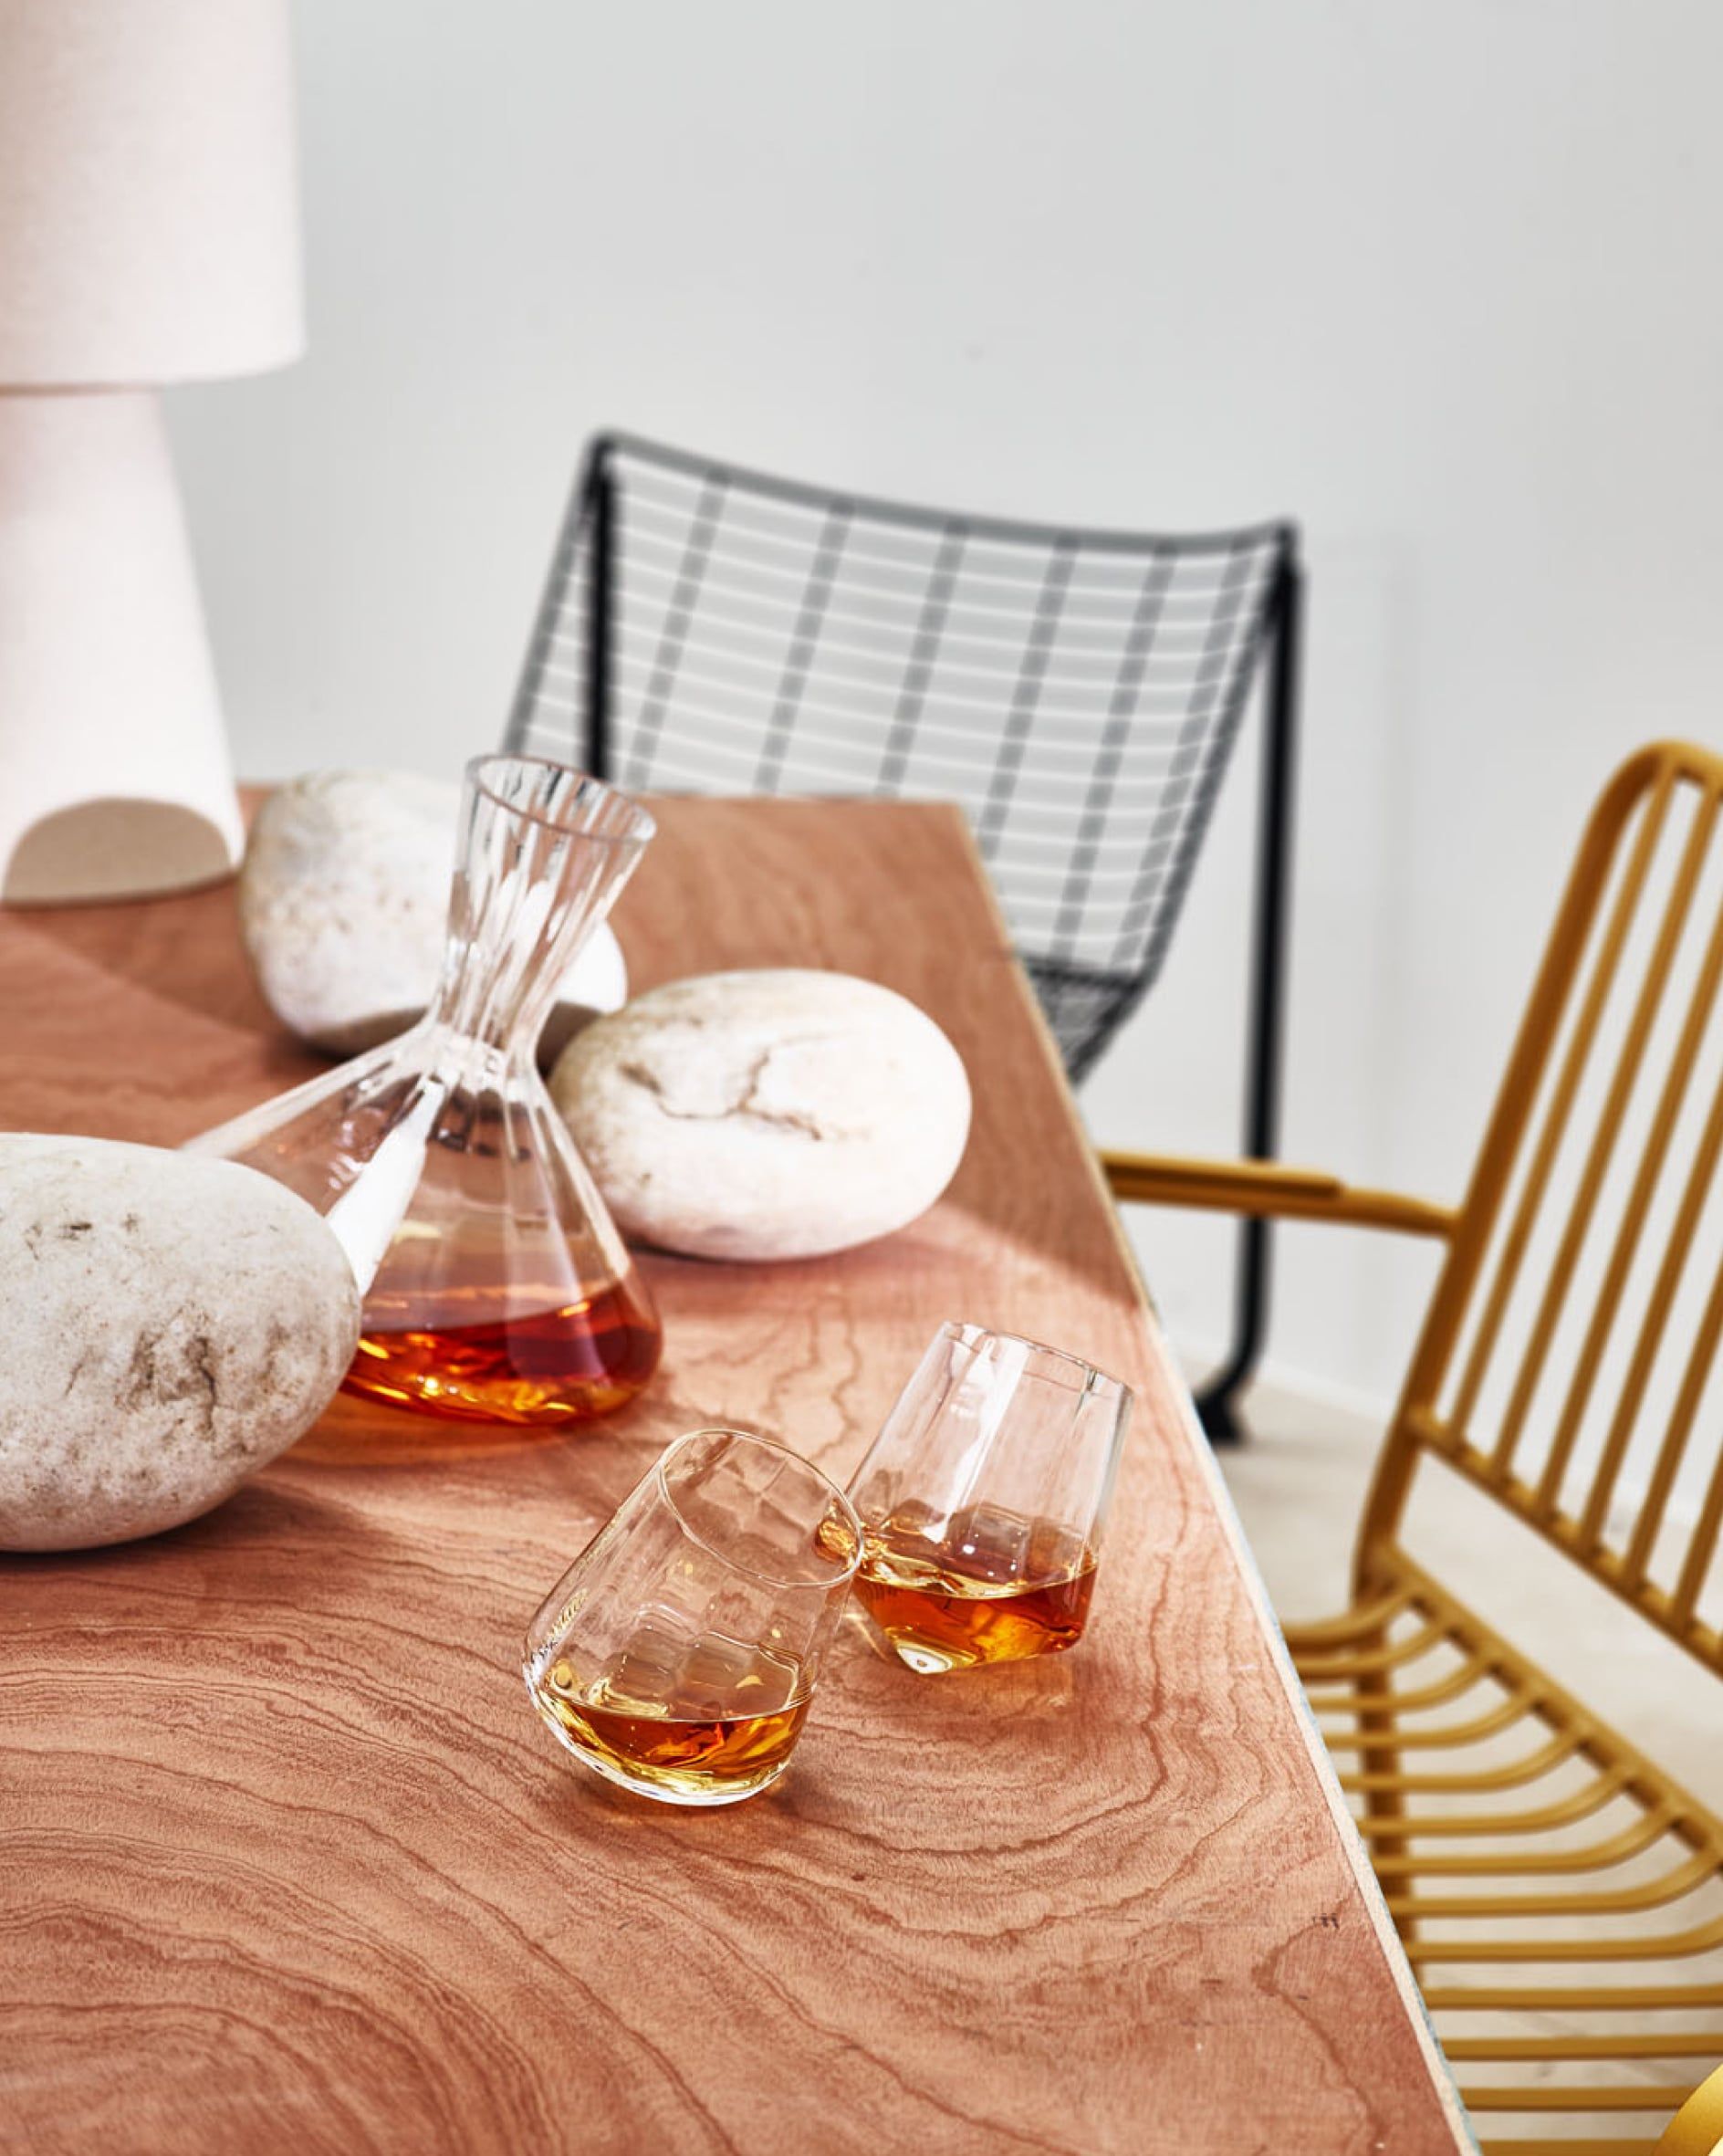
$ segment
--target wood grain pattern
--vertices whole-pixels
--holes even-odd
[[[1253,1590],[1070,1108],[955,814],[900,804],[674,803],[618,920],[637,984],[731,963],[845,967],[906,991],[947,1026],[976,1082],[977,1119],[965,1167],[945,1201],[909,1231],[841,1258],[755,1270],[650,1260],[668,1332],[662,1378],[629,1415],[585,1436],[490,1439],[342,1401],[308,1439],[213,1516],[151,1543],[83,1556],[0,1560],[0,2142],[37,2151],[755,2151],[1408,2152],[1466,2145]],[[684,1816],[604,1791],[565,1762],[530,1712],[517,1669],[521,1628],[541,1592],[669,1435],[730,1419],[777,1431],[845,1478],[936,1321],[955,1315],[1046,1336],[1129,1378],[1140,1398],[1088,1639],[1060,1662],[918,1680],[851,1640],[821,1689],[791,1774],[775,1793],[731,1811]],[[249,988],[226,889],[144,905],[0,919],[0,1123],[174,1142],[308,1069]]]

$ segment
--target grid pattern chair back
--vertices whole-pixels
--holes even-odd
[[[1360,1548],[1361,1575],[1394,1535],[1414,1468],[1431,1450],[1484,1489],[1709,1667],[1723,1673],[1723,1586],[1716,1565],[1723,1508],[1723,1388],[1716,1361],[1723,1324],[1723,759],[1682,744],[1659,744],[1631,759],[1607,788],[1591,819],[1517,1040],[1367,1509]]]
[[[593,445],[566,518],[510,721],[510,746],[584,760],[622,786],[677,791],[907,794],[957,800],[968,810],[1018,943],[1074,1078],[1085,1072],[1160,972],[1254,681],[1291,602],[1295,532],[1284,522],[1182,539],[1018,524],[813,490],[621,435]]]

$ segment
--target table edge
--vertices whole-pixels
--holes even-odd
[[[1429,2078],[1461,2156],[1478,2156],[1478,2148],[1460,2095],[1342,1791],[1330,1754],[1290,1657],[1282,1628],[1234,1502],[1199,1422],[1190,1388],[1175,1371],[1148,1286],[1072,1092],[1050,1027],[1021,962],[1013,962],[1016,993],[1029,1010],[1032,1029],[1082,1137],[1083,1159],[1119,1253],[1138,1291],[1139,1318],[1152,1356],[1175,1371],[1179,1430],[1187,1453],[1206,1485],[1223,1533],[1230,1547],[1336,1831],[1346,1862],[1413,2030]],[[997,893],[968,820],[955,804],[946,804],[958,824],[997,926],[1015,957],[1015,947]]]

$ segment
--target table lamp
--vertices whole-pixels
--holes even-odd
[[[197,586],[156,392],[159,385],[263,371],[297,358],[303,346],[287,0],[0,0],[0,899],[45,903],[160,892],[219,878],[237,862],[244,837]]]

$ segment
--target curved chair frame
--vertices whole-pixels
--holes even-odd
[[[1723,2067],[1719,2067],[1695,2090],[1659,2139],[1653,2156],[1715,2156],[1723,2146]]]
[[[1450,2059],[1528,2065],[1539,2078],[1518,2084],[1488,2077],[1464,2092],[1473,2111],[1535,2120],[1666,2108],[1680,2089],[1608,2074],[1609,2064],[1718,2056],[1723,2026],[1691,2027],[1694,2009],[1723,2009],[1722,1820],[1449,1593],[1404,1546],[1402,1533],[1415,1476],[1433,1458],[1467,1480],[1713,1672],[1723,1676],[1723,1634],[1703,1606],[1723,1523],[1723,1447],[1693,1442],[1723,1324],[1723,1268],[1683,1284],[1723,1147],[1723,1083],[1707,1098],[1693,1081],[1723,1010],[1723,905],[1695,906],[1723,836],[1723,758],[1667,742],[1634,756],[1607,785],[1586,828],[1463,1201],[1452,1209],[1292,1167],[1103,1155],[1119,1199],[1382,1228],[1437,1239],[1446,1253],[1360,1521],[1350,1609],[1333,1620],[1287,1634]],[[1644,2151],[1644,2140],[1488,2141],[1505,2152]],[[1698,1983],[1634,1983],[1634,1963],[1710,1962]],[[1704,1481],[1690,1525],[1669,1509],[1683,1462]],[[1667,1410],[1646,1410],[1653,1367],[1680,1377]],[[1630,1102],[1643,1103],[1639,1153],[1621,1147]],[[1621,1470],[1642,1434],[1640,1487],[1630,1491]],[[1645,1236],[1655,1200],[1674,1210],[1661,1240]],[[1706,1290],[1690,1333],[1670,1323]],[[1488,1973],[1486,1982],[1443,1982],[1457,1966]],[[1593,1124],[1575,1119],[1576,1100],[1601,1100]],[[1572,1372],[1552,1353],[1558,1339],[1573,1342]],[[1547,1973],[1532,1983],[1508,1982],[1517,1967]],[[1562,2025],[1527,2033],[1537,2015]]]

